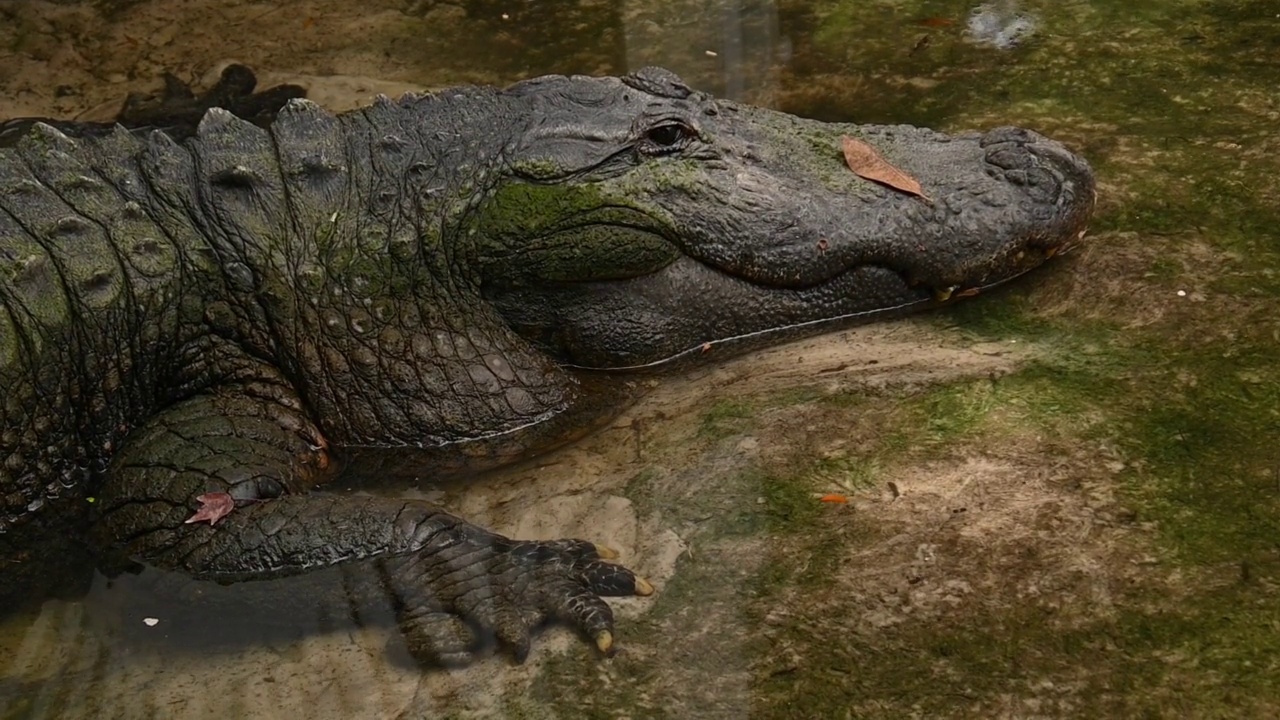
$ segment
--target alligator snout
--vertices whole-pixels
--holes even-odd
[[[877,246],[878,254],[873,261],[898,272],[911,287],[929,289],[936,298],[946,299],[957,293],[991,286],[1022,274],[1081,238],[1094,201],[1094,180],[1089,164],[1062,145],[1033,131],[1014,127],[1000,127],[979,135],[960,136],[934,146],[933,160],[912,158],[906,163],[933,195],[933,203],[896,204],[899,220],[893,224],[894,238],[888,242],[861,236],[861,242]],[[916,141],[909,140],[892,149],[903,155]]]
[[[985,161],[992,168],[987,172],[1022,190],[1031,201],[1044,207],[1050,224],[1044,237],[1034,238],[1055,247],[1074,238],[1057,236],[1052,230],[1054,225],[1064,226],[1064,230],[1075,224],[1082,224],[1093,201],[1093,175],[1088,163],[1058,143],[1030,130],[1013,127],[1000,127],[983,134],[978,145],[985,150]],[[1055,223],[1052,211],[1059,211],[1063,216]]]
[[[1016,275],[1039,263],[1044,255],[1052,255],[1068,247],[1083,235],[1096,195],[1093,173],[1088,163],[1059,143],[1031,130],[1014,127],[1000,127],[983,134],[977,145],[984,150],[988,175],[1003,184],[1010,198],[1011,212],[1005,219],[1005,232],[994,233],[994,239],[1001,245],[981,269],[981,277],[968,278],[970,284],[1002,280]]]

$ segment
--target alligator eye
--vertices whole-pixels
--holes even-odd
[[[647,135],[648,139],[656,145],[661,146],[673,146],[679,143],[685,137],[685,131],[682,126],[675,124],[667,124],[651,129]]]
[[[688,127],[680,123],[670,122],[652,127],[645,134],[642,149],[646,152],[652,154],[660,154],[672,152],[680,149],[691,137],[693,133]]]

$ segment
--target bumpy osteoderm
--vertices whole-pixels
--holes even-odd
[[[1014,278],[1081,236],[1095,193],[1089,167],[1054,141],[1015,127],[953,137],[915,128],[825,124],[711,98],[662,69],[647,69],[625,78],[545,77],[502,90],[470,87],[388,101],[335,117],[306,100],[254,104],[249,85],[227,81],[227,104],[249,109],[250,121],[216,106],[194,124],[148,110],[143,125],[171,127],[183,140],[146,128],[87,129],[27,122],[15,147],[0,149],[0,546],[9,577],[42,578],[40,548],[76,536],[154,565],[221,582],[257,580],[341,566],[368,592],[391,594],[411,650],[425,663],[465,663],[495,640],[525,657],[531,629],[548,620],[568,621],[610,653],[616,632],[605,596],[651,593],[652,586],[612,560],[617,554],[582,540],[519,541],[485,531],[427,502],[339,493],[353,478],[420,479],[474,471],[562,443],[613,405],[597,372],[589,384],[576,371],[664,367],[679,358],[724,357],[704,347],[743,348],[949,301]],[[855,138],[920,184],[921,193],[906,193],[851,172],[841,152],[843,138]],[[184,107],[206,101],[174,90]]]

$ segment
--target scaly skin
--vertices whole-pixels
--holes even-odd
[[[40,124],[0,159],[0,382],[4,390],[0,446],[0,548],[9,575],[38,575],[35,549],[91,526],[90,544],[202,579],[249,582],[346,564],[370,568],[395,599],[410,648],[423,663],[467,663],[493,637],[524,658],[531,629],[548,618],[570,622],[611,651],[612,615],[602,596],[649,593],[652,588],[587,541],[521,542],[492,534],[426,502],[314,492],[353,477],[393,478],[468,472],[560,443],[611,404],[599,376],[665,367],[943,302],[1019,275],[1080,235],[1094,198],[1089,167],[1053,142],[1012,127],[955,139],[920,129],[827,125],[692,93],[672,74],[652,68],[626,78],[539,78],[505,89],[463,88],[333,116],[304,101],[292,101],[266,130],[214,109],[184,145],[162,134],[70,138]],[[923,183],[928,201],[861,180],[842,165],[840,137],[859,136]],[[229,493],[236,509],[215,524],[189,522],[205,493]]]

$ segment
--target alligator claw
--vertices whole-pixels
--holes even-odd
[[[640,596],[649,596],[653,594],[655,590],[651,584],[642,578],[637,576],[635,579],[635,595]]]
[[[600,633],[596,638],[596,644],[599,651],[607,657],[613,655],[613,635],[607,630]]]

